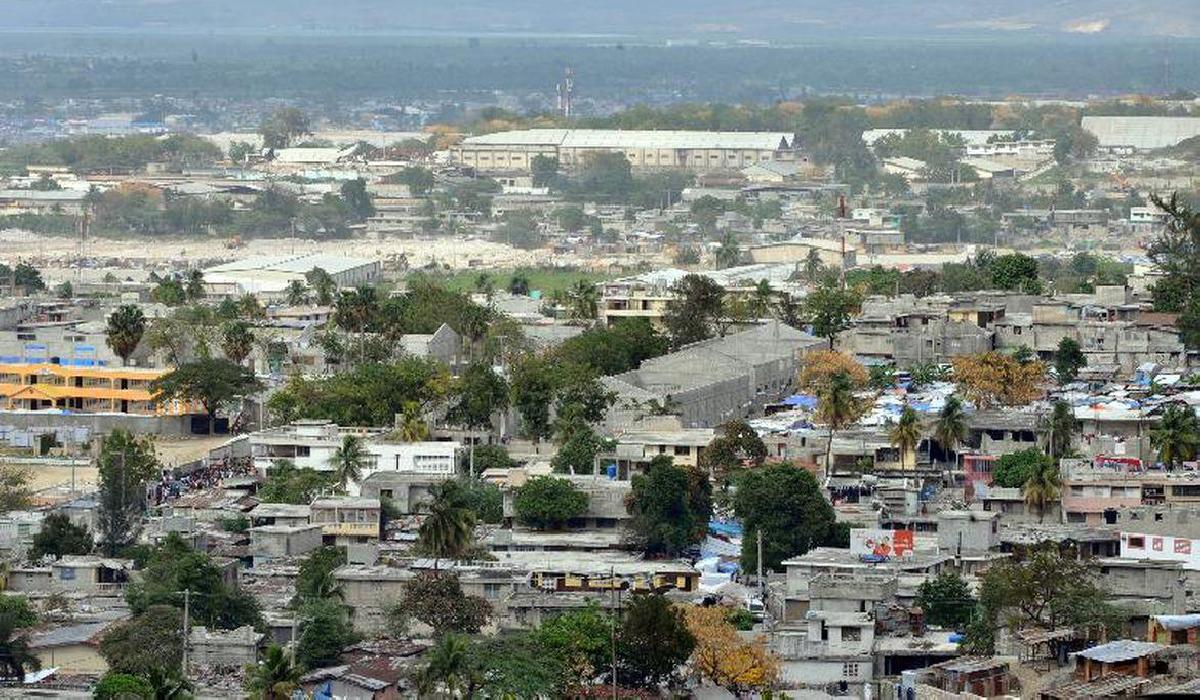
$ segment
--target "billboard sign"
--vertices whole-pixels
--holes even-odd
[[[853,554],[876,561],[883,561],[895,557],[902,557],[913,550],[913,532],[909,530],[898,530],[855,528],[850,530],[850,549]]]

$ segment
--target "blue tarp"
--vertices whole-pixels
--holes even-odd
[[[709,531],[718,534],[740,538],[743,534],[743,529],[739,522],[733,521],[724,521],[710,520],[708,527]]]
[[[817,397],[803,394],[795,394],[784,399],[782,403],[786,405],[809,409],[813,409],[817,407],[818,403]]]

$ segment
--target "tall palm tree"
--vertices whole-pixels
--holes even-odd
[[[824,270],[824,264],[817,250],[814,248],[809,250],[809,252],[804,263],[803,273],[805,280],[811,283],[815,283]]]
[[[427,514],[418,531],[418,544],[421,549],[435,558],[435,570],[437,559],[444,558],[458,559],[466,555],[474,541],[475,516],[467,501],[467,495],[456,481],[447,480],[430,488],[430,501],[423,506]]]
[[[1150,431],[1151,444],[1158,452],[1160,461],[1170,467],[1195,459],[1200,445],[1200,423],[1193,409],[1185,404],[1174,403],[1166,407],[1157,426]]]
[[[1026,506],[1039,512],[1039,522],[1043,520],[1046,508],[1051,503],[1059,499],[1061,491],[1061,484],[1059,468],[1052,459],[1043,458],[1029,476],[1022,487],[1023,494]]]
[[[587,280],[579,280],[572,286],[568,296],[571,303],[571,316],[576,319],[591,320],[597,318],[597,303],[598,299],[595,285]]]
[[[770,312],[772,300],[774,299],[775,293],[768,280],[764,279],[757,283],[751,296],[750,303],[750,308],[751,312],[755,317],[760,319],[766,317]]]
[[[919,416],[911,406],[905,405],[897,422],[889,432],[889,438],[893,446],[897,447],[900,453],[901,469],[905,468],[905,457],[909,451],[915,451],[922,437],[922,426]]]
[[[255,665],[247,665],[245,671],[245,689],[254,700],[287,700],[297,688],[300,676],[299,669],[292,664],[281,646],[272,644],[268,648],[262,661]]]
[[[28,645],[28,638],[20,626],[16,615],[10,612],[0,614],[0,678],[7,680],[22,679],[26,672],[40,670],[41,666],[39,659],[33,654]]]
[[[184,280],[184,290],[188,301],[194,302],[202,299],[205,295],[204,281],[203,272],[197,268],[192,268],[187,271]]]
[[[368,454],[360,437],[353,435],[344,435],[341,443],[334,451],[329,460],[330,465],[342,490],[346,490],[348,484],[352,482],[356,483],[361,480],[363,469],[367,466]]]
[[[1079,431],[1079,421],[1075,418],[1072,407],[1066,401],[1055,401],[1053,409],[1047,422],[1047,447],[1050,457],[1056,461],[1071,453],[1074,434]]]
[[[294,278],[287,286],[285,290],[287,301],[289,305],[296,306],[303,304],[307,301],[307,290],[304,282]]]
[[[740,262],[741,257],[741,253],[736,236],[728,230],[721,239],[720,245],[715,254],[715,264],[718,269],[722,269],[735,266]]]
[[[818,403],[817,418],[828,426],[828,441],[826,455],[826,470],[831,472],[832,448],[835,431],[850,427],[862,414],[862,404],[854,394],[855,390],[853,381],[848,373],[843,370],[833,374],[828,381],[817,391]]]
[[[248,323],[243,320],[235,320],[224,323],[221,332],[221,348],[228,359],[238,365],[242,365],[253,349],[255,337]]]
[[[968,428],[963,403],[957,395],[949,395],[934,425],[934,437],[945,452],[955,452],[965,441],[968,435]]]
[[[450,632],[443,636],[427,653],[428,663],[418,676],[418,691],[421,696],[436,695],[441,691],[451,698],[472,697],[474,688],[479,684],[478,671],[472,667],[470,656],[471,644],[466,635]]]
[[[404,404],[397,431],[399,439],[404,442],[419,442],[427,440],[429,436],[429,427],[422,414],[421,405],[415,401],[409,401]]]
[[[109,315],[106,326],[106,343],[122,360],[123,365],[127,364],[129,358],[136,349],[141,340],[146,329],[146,319],[141,309],[137,305],[128,304],[120,306]]]

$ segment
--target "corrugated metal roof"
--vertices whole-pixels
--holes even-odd
[[[689,149],[774,150],[791,147],[794,135],[783,132],[725,132],[670,130],[531,129],[518,131],[510,131],[470,137],[463,141],[468,145],[514,146],[540,146],[582,149]]]
[[[1189,138],[1200,136],[1200,118],[1193,117],[1127,116],[1084,116],[1081,123],[1082,128],[1095,136],[1102,147],[1127,147],[1145,150],[1172,147]]]
[[[1102,663],[1116,663],[1133,660],[1144,656],[1165,650],[1167,647],[1159,644],[1134,640],[1116,640],[1077,652],[1075,655]]]

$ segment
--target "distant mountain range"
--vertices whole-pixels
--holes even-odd
[[[1120,37],[1200,37],[1200,0],[649,0],[327,0],[0,0],[1,29],[117,28],[174,31],[387,31],[416,33],[614,35],[660,38],[799,39],[836,36],[954,37],[1094,35]]]

